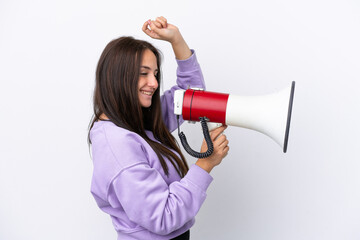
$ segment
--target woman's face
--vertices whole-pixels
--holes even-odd
[[[156,78],[158,71],[157,61],[156,57],[152,51],[148,49],[146,49],[143,54],[143,56],[140,68],[140,75],[138,83],[138,91],[139,101],[142,107],[150,107],[152,102],[152,97],[158,87],[158,82]]]

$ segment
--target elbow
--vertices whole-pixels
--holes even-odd
[[[172,221],[168,219],[166,220],[162,218],[155,219],[147,218],[147,220],[146,221],[144,217],[143,221],[142,221],[138,219],[129,219],[134,222],[138,222],[138,224],[149,231],[158,235],[162,235],[163,236],[168,235],[182,227],[182,224],[176,220]]]
[[[151,231],[158,235],[162,235],[163,236],[168,235],[182,227],[183,226],[171,226],[173,227],[167,226],[161,226],[163,227],[155,228],[152,230],[148,230]]]
[[[176,230],[176,229],[172,231],[171,231],[167,229],[162,229],[164,230],[157,230],[153,231],[155,234],[164,236],[167,235],[168,235],[172,232]]]

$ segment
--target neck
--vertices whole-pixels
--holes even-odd
[[[103,112],[100,116],[99,120],[109,120],[109,119]]]

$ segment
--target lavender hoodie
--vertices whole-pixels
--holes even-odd
[[[196,165],[192,165],[182,180],[168,160],[169,176],[165,175],[157,155],[144,139],[135,133],[119,127],[109,121],[100,121],[95,123],[90,133],[92,144],[92,153],[94,166],[91,187],[91,192],[101,210],[110,215],[119,240],[137,239],[146,240],[167,240],[186,232],[194,223],[194,218],[206,198],[206,191],[213,178],[208,173]],[[205,87],[203,77],[194,50],[192,56],[185,60],[177,60],[178,65],[177,72],[177,85],[168,90],[161,97],[163,116],[166,124],[170,131],[176,130],[177,126],[176,117],[173,111],[173,94],[176,89],[192,87]],[[152,140],[155,140],[151,131],[145,131]]]

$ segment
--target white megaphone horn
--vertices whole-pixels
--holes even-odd
[[[179,116],[182,115],[184,120],[193,121],[200,121],[200,118],[204,117],[208,123],[216,123],[219,125],[223,124],[251,129],[262,133],[270,137],[282,147],[284,154],[287,150],[290,124],[295,86],[294,80],[290,86],[278,92],[272,94],[257,96],[240,96],[229,94],[204,91],[198,89],[176,90],[174,97],[174,113]],[[192,155],[188,150],[189,147],[184,146],[185,150]],[[183,144],[183,140],[180,138]]]

